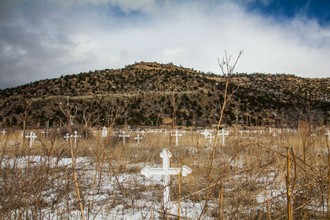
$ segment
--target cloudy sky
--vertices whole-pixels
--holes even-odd
[[[223,57],[225,49],[230,55],[237,56],[239,50],[245,50],[236,68],[236,72],[286,73],[304,77],[330,77],[330,1],[324,0],[187,0],[0,0],[0,89],[16,86],[42,79],[51,78],[99,69],[114,68],[121,68],[129,64],[142,61],[154,61],[162,63],[170,63],[207,72],[220,73],[216,59]]]

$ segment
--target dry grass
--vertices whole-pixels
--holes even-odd
[[[268,133],[246,133],[241,136],[239,132],[233,133],[226,139],[226,145],[222,147],[220,135],[215,140],[215,153],[207,138],[191,130],[179,139],[179,146],[175,146],[175,138],[163,133],[146,133],[139,144],[133,139],[136,135],[134,132],[124,146],[121,138],[113,137],[101,138],[99,132],[87,138],[81,138],[76,145],[63,139],[63,135],[56,132],[50,133],[47,139],[39,134],[40,138],[36,140],[32,148],[28,148],[28,141],[24,141],[21,132],[12,130],[0,138],[0,211],[2,219],[35,219],[54,218],[48,213],[54,213],[61,219],[81,218],[81,211],[86,219],[92,219],[101,214],[109,212],[116,207],[123,206],[123,210],[142,210],[137,201],[143,200],[150,201],[150,205],[143,208],[148,210],[150,218],[152,212],[161,212],[156,204],[161,203],[163,186],[159,184],[154,184],[147,187],[141,180],[140,170],[146,165],[154,166],[162,164],[159,154],[163,148],[168,148],[172,151],[171,166],[179,167],[185,164],[193,169],[192,175],[180,179],[180,185],[176,177],[171,179],[171,201],[200,203],[203,210],[198,218],[251,219],[285,219],[287,215],[287,188],[291,190],[292,219],[328,218],[330,176],[329,143],[324,134],[326,130],[321,130],[313,136],[310,131],[302,128],[298,133],[282,133],[274,137]],[[223,194],[222,203],[223,209],[222,217],[218,205],[220,190]],[[287,158],[290,162],[290,175],[287,179]],[[72,166],[72,154],[76,162],[76,168]],[[61,164],[61,159],[66,159],[71,163]],[[289,158],[287,151],[288,147],[293,149]],[[212,167],[209,163],[213,156],[215,154]],[[130,177],[124,178],[126,174],[134,174]],[[114,183],[109,187],[105,186],[110,182]],[[76,172],[76,179],[72,177]],[[186,217],[181,213],[181,218]]]

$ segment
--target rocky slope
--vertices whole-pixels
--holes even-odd
[[[204,73],[170,64],[163,64],[142,62],[119,69],[107,69],[73,75],[68,75],[55,79],[43,80],[13,88],[0,90],[0,127],[22,126],[24,121],[29,126],[37,127],[46,125],[57,126],[70,122],[89,126],[118,125],[127,124],[133,126],[160,126],[166,119],[175,117],[175,124],[182,126],[209,126],[217,122],[219,115],[219,104],[223,102],[224,80],[222,76]],[[318,125],[330,125],[330,78],[316,79],[302,78],[291,75],[279,74],[234,74],[230,86],[230,91],[236,90],[226,109],[224,123],[228,125],[237,124],[245,126],[255,125],[264,126],[276,126],[295,127],[299,120],[306,120]]]

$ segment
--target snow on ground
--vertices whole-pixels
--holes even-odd
[[[147,178],[138,172],[124,173],[117,174],[111,171],[111,167],[104,163],[100,176],[92,159],[87,157],[80,157],[76,159],[78,179],[80,184],[84,205],[84,214],[87,219],[94,219],[98,220],[105,219],[157,219],[162,217],[162,193],[163,189],[161,176],[154,176]],[[77,207],[77,199],[73,191],[69,193],[66,192],[65,198],[61,198],[57,191],[52,188],[42,191],[42,198],[47,205],[38,211],[38,215],[45,219],[81,219],[81,213]],[[66,171],[72,169],[72,162],[71,158],[60,158],[37,156],[26,156],[17,158],[3,157],[1,164],[1,168],[21,169],[23,170],[29,166],[47,165],[50,168],[64,168]],[[190,200],[185,200],[180,202],[181,211],[180,215],[189,218],[196,219],[201,213],[204,202],[194,202]],[[166,212],[175,216],[178,215],[178,201],[171,201],[169,210]],[[60,184],[73,186],[66,179],[58,179],[52,183],[55,189]],[[23,214],[28,218],[32,216],[33,206],[29,211]],[[13,210],[11,217],[16,218],[20,210]],[[112,166],[115,166],[115,162],[112,162]],[[141,166],[144,164],[139,164],[136,166]],[[171,186],[172,189],[177,186]]]

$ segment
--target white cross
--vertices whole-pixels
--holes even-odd
[[[139,141],[143,139],[142,138],[139,134],[133,139],[137,140],[138,144],[141,142]]]
[[[118,136],[123,138],[123,144],[125,144],[126,137],[130,137],[130,135],[126,134],[125,131],[121,134],[123,135],[118,135]]]
[[[179,144],[179,136],[182,136],[182,134],[178,133],[178,131],[177,129],[174,135],[171,135],[176,137],[176,146],[180,145]]]
[[[222,144],[224,147],[225,143],[225,136],[228,136],[229,134],[229,132],[228,131],[224,131],[226,130],[222,128],[222,132],[217,134],[222,136]]]
[[[6,133],[6,130],[2,130],[1,134],[2,132],[2,137],[4,137]]]
[[[29,136],[28,134],[26,137],[28,140],[29,138],[29,147],[31,148],[33,144],[35,138],[37,138],[37,137],[34,132],[31,131]]]
[[[46,129],[47,130],[43,130],[42,132],[47,140],[48,138],[48,130]]]
[[[274,138],[278,135],[274,132],[272,136],[273,136]]]
[[[74,138],[74,143],[76,144],[77,143],[77,139],[82,136],[78,135],[78,132],[76,131],[74,131],[74,135],[71,135],[72,138]]]
[[[180,173],[181,171],[182,176],[186,176],[190,174],[192,171],[190,168],[184,165],[182,168],[170,168],[170,159],[172,156],[171,152],[169,152],[165,147],[160,154],[160,156],[163,160],[163,167],[161,168],[151,168],[147,166],[141,170],[141,174],[147,177],[149,177],[153,175],[163,175],[164,177],[164,190],[163,194],[164,198],[164,208],[168,208],[169,206],[169,201],[170,189],[169,185],[170,181],[170,175],[176,175]]]
[[[209,139],[209,144],[212,145],[212,139],[214,138],[212,134],[213,133],[209,133],[208,137]]]
[[[69,133],[65,133],[67,134],[62,138],[66,139],[67,142],[70,137]]]
[[[330,131],[328,129],[326,133],[325,134],[327,137],[328,135],[328,140],[330,140]]]
[[[206,129],[200,134],[204,135],[205,140],[211,133]]]
[[[101,137],[107,137],[108,132],[106,127],[105,126],[102,128],[102,132]]]

